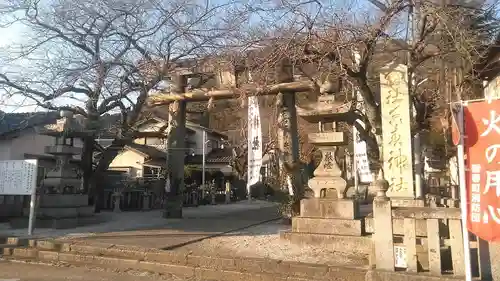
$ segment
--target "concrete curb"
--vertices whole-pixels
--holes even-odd
[[[73,243],[50,240],[26,240],[28,248],[4,248],[6,259],[30,261],[35,260],[51,263],[65,263],[75,265],[94,266],[104,268],[145,271],[171,275],[192,280],[219,281],[322,281],[330,280],[335,281],[430,281],[454,281],[464,279],[459,277],[447,276],[432,276],[428,274],[412,274],[404,272],[388,272],[356,267],[341,267],[293,262],[288,262],[262,258],[236,258],[199,256],[160,250],[101,243],[90,245],[86,243]]]
[[[204,280],[250,281],[285,280],[295,281],[320,280],[334,280],[365,281],[366,268],[358,268],[336,267],[323,265],[254,258],[239,258],[198,256],[188,254],[137,248],[133,249],[114,245],[102,245],[96,246],[77,243],[62,243],[55,241],[41,241],[31,241],[31,245],[35,244],[35,248],[16,248],[12,253],[12,258],[33,259],[48,262],[60,262],[72,264],[82,264],[123,269],[124,270],[130,269],[170,274],[185,278],[194,278]]]

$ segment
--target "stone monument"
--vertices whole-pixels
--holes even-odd
[[[308,181],[308,185],[313,196],[301,200],[300,209],[300,216],[292,218],[292,231],[282,233],[282,237],[295,243],[316,244],[326,246],[335,251],[337,247],[340,252],[348,252],[352,254],[360,253],[363,259],[366,259],[371,250],[371,242],[369,237],[363,237],[364,231],[364,222],[359,213],[359,207],[357,201],[346,197],[347,182],[342,178],[342,173],[335,159],[335,154],[338,147],[346,143],[346,137],[344,133],[335,131],[335,124],[332,131],[324,131],[322,124],[346,120],[351,104],[345,104],[335,101],[333,95],[319,96],[319,101],[306,108],[298,108],[298,115],[309,122],[320,124],[320,132],[308,134],[309,141],[315,145],[322,153],[322,160],[314,173],[314,177]]]
[[[70,112],[62,111],[60,120],[59,118],[55,124],[50,124],[38,129],[38,133],[55,137],[55,145],[46,147],[45,152],[56,157],[56,163],[54,168],[48,172],[42,182],[41,187],[39,186],[36,215],[36,228],[71,228],[94,222],[96,218],[94,216],[93,207],[88,205],[88,195],[83,193],[82,181],[79,177],[75,168],[70,166],[70,160],[74,155],[81,154],[82,149],[74,146],[74,139],[85,137],[87,134]]]
[[[408,71],[407,66],[400,64],[391,64],[382,67],[380,77],[382,134],[382,153],[384,161],[383,166],[385,179],[389,182],[389,189],[386,194],[391,200],[394,207],[423,207],[425,202],[422,198],[416,198],[416,189],[421,193],[420,186],[416,186],[414,179],[414,170],[411,127],[411,119],[410,96],[408,93]]]

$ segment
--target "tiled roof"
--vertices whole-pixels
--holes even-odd
[[[213,128],[206,127],[208,126],[208,116],[205,116],[204,112],[195,110],[191,110],[190,111],[188,107],[186,114],[187,119],[186,124],[187,128],[191,127],[192,128],[197,128],[203,130],[208,132],[206,133],[220,138],[227,139],[227,135]],[[168,121],[168,106],[155,106],[157,107],[146,108],[146,112],[143,114],[149,118],[157,118],[164,121]]]
[[[205,162],[208,163],[222,163],[227,164],[231,162],[232,156],[232,149],[228,148],[224,148],[226,149],[213,149],[206,157]],[[186,163],[189,164],[202,164],[203,156],[201,155],[188,156],[186,158]]]
[[[11,133],[46,125],[48,124],[55,123],[60,117],[59,112],[54,111],[42,112],[11,113],[5,113],[0,111],[0,136],[5,137]],[[118,132],[117,125],[120,120],[120,116],[115,114],[113,115],[106,114],[100,117],[100,122],[101,127],[98,134],[101,138],[114,138]]]
[[[0,110],[0,137],[7,137],[9,134],[36,127],[43,126],[48,124],[55,123],[60,116],[58,112],[54,111],[42,112],[12,113],[5,113]],[[118,135],[121,118],[119,114],[103,114],[99,120],[100,127],[96,138],[109,139],[113,139]],[[223,138],[227,138],[225,135],[219,132],[188,121],[187,124],[187,133],[196,133],[192,128],[194,127],[207,130],[207,133]]]
[[[16,113],[6,113],[0,111],[0,136],[4,137],[11,133],[49,124],[51,123],[55,123],[59,116],[58,112],[38,112]]]
[[[130,149],[136,151],[145,155],[149,158],[154,159],[162,158],[166,158],[166,153],[152,146],[144,145],[133,143],[134,144],[129,144],[125,146],[125,149]]]

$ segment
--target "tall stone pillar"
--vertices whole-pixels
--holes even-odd
[[[397,64],[395,65],[389,65],[382,69],[382,74],[380,75],[381,95],[382,126],[383,144],[382,150],[384,163],[384,171],[386,178],[389,183],[388,197],[396,199],[408,199],[413,200],[415,197],[413,171],[412,146],[410,110],[410,100],[408,92],[407,69],[406,65]]]
[[[186,150],[185,140],[186,124],[186,101],[175,101],[169,105],[169,124],[167,146],[167,176],[166,193],[167,197],[165,209],[163,216],[165,218],[182,218],[182,209],[184,185],[184,166]],[[185,77],[178,75],[172,76],[172,87],[171,91],[174,93],[180,94],[184,92],[186,83]]]
[[[297,118],[295,102],[296,100],[294,92],[284,92],[279,95],[281,108],[278,118],[278,143],[280,151],[279,152],[280,170],[283,171],[283,162],[298,164],[299,160],[299,144],[298,133]],[[291,64],[286,60],[282,60],[276,67],[275,79],[279,83],[293,82],[293,70]],[[292,184],[298,184],[297,181],[300,177],[297,175],[292,175]],[[287,146],[290,147],[290,153],[285,150]]]

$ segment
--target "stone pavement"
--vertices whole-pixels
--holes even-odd
[[[161,215],[161,210],[144,212],[103,213],[98,215],[106,216],[106,222],[101,224],[86,226],[67,230],[35,229],[35,237],[40,238],[75,239],[86,241],[90,243],[94,242],[109,243],[159,249],[170,249],[181,246],[232,231],[244,228],[277,218],[277,205],[271,202],[263,201],[241,202],[225,205],[203,206],[184,209],[184,219],[164,219]],[[27,229],[10,229],[4,225],[0,232],[0,236],[14,236],[25,237]]]

